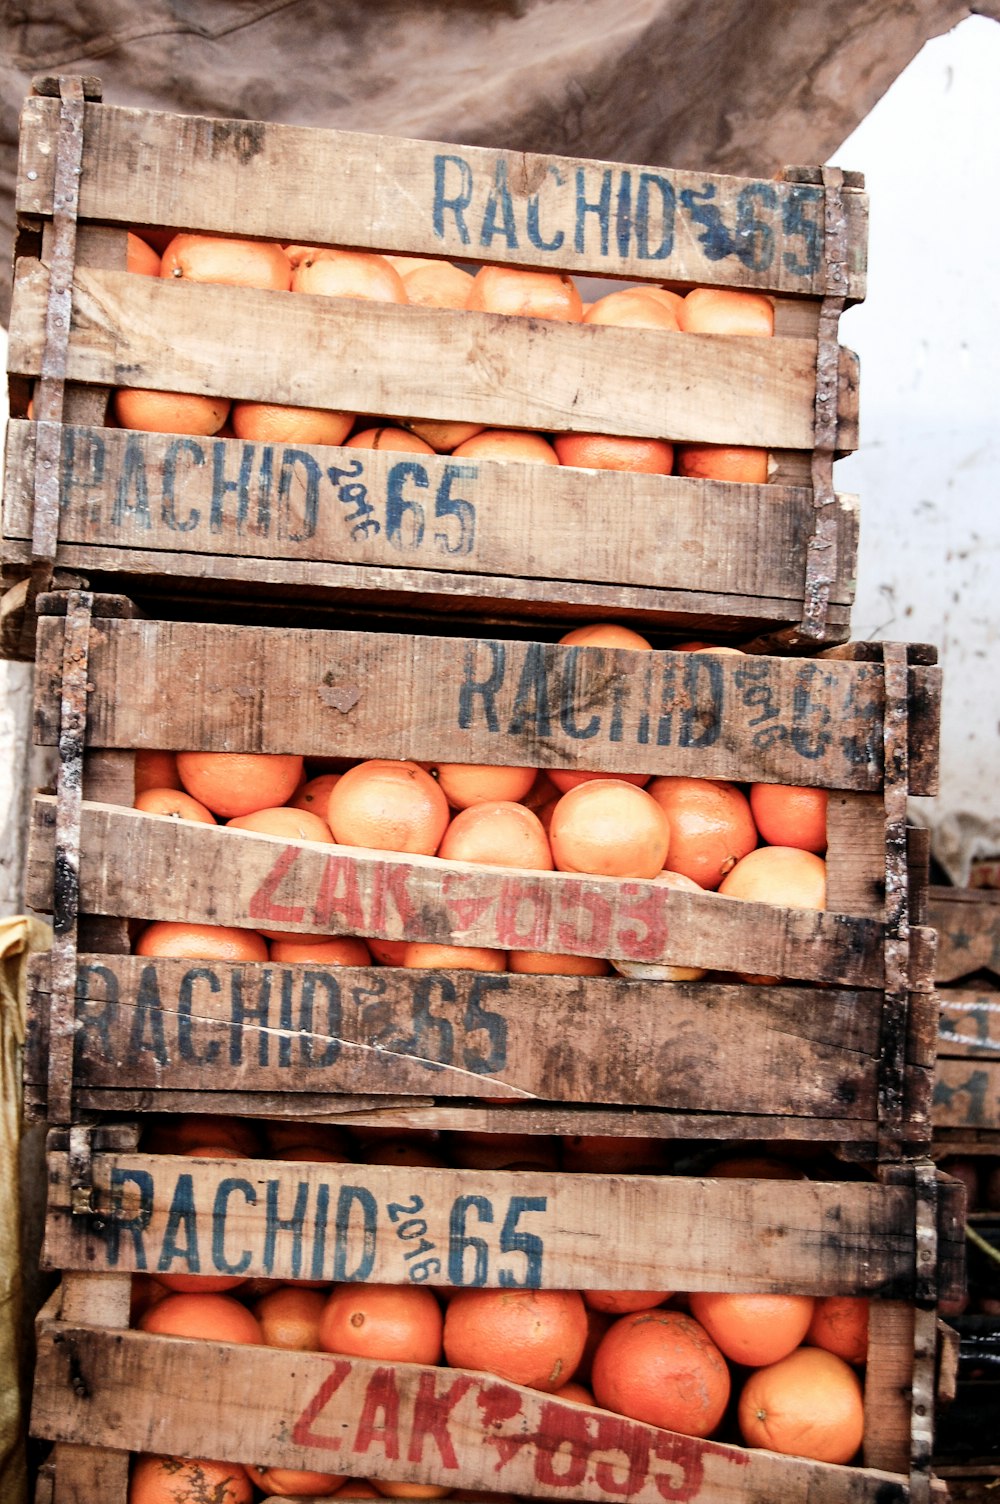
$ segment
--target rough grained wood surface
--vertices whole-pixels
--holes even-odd
[[[369,249],[502,262],[610,276],[691,282],[707,281],[818,296],[826,290],[822,184],[713,177],[703,173],[441,145],[385,136],[303,130],[258,122],[220,121],[128,110],[93,103],[87,110],[80,216],[121,223],[196,227],[298,243],[336,243]],[[23,109],[18,208],[25,216],[51,214],[57,102],[30,99]],[[864,296],[868,199],[861,191],[845,191],[846,295]]]
[[[80,960],[74,1089],[140,1089],[200,1092],[415,1093],[443,1097],[511,1096],[530,1106],[533,1100],[658,1106],[663,1109],[827,1119],[833,1140],[845,1121],[874,1123],[876,1112],[880,993],[696,984],[379,969],[227,965],[90,954]],[[931,994],[912,993],[909,1021],[910,1120],[925,1121],[935,1009]],[[32,963],[31,1014],[25,1079],[43,1086],[48,1004],[47,960]]]
[[[95,1153],[91,1162],[94,1207],[100,1222],[71,1214],[69,1158],[57,1149],[49,1157],[49,1206],[44,1263],[54,1269],[187,1274],[243,1274],[250,1278],[299,1278],[499,1287],[774,1291],[809,1294],[864,1294],[883,1299],[913,1299],[917,1260],[913,1187],[856,1183],[695,1178],[682,1176],[553,1174],[547,1171],[419,1169],[365,1165],[313,1165],[251,1159],[214,1160],[166,1155]],[[941,1290],[961,1289],[961,1235],[942,1244]],[[275,1231],[278,1218],[297,1223],[298,1233]],[[942,1180],[958,1207],[962,1187]]]
[[[663,888],[648,882],[496,868],[311,843],[288,843],[276,837],[171,819],[84,801],[81,826],[80,905],[83,910],[142,918],[187,919],[309,933],[342,933],[511,949],[536,949],[770,975],[851,987],[883,986],[883,926],[873,919],[796,909]],[[36,798],[26,891],[30,904],[44,912],[51,902],[54,800]]]
[[[939,933],[936,974],[939,983],[950,983],[980,970],[988,970],[1000,979],[1000,894],[982,890],[935,887],[929,892],[929,922]]]
[[[814,515],[808,489],[773,485],[759,487],[528,465],[460,463],[451,459],[290,445],[279,446],[68,427],[63,432],[58,561],[81,560],[106,573],[138,568],[153,554],[158,573],[188,576],[193,569],[212,570],[221,581],[241,574],[227,559],[250,565],[249,577],[335,584],[353,568],[371,591],[382,585],[424,593],[433,572],[449,576],[453,589],[486,591],[483,574],[502,576],[514,597],[544,595],[543,581],[590,582],[616,588],[616,600],[628,600],[621,587],[640,587],[665,605],[746,617],[769,607],[776,620],[791,620],[803,610],[804,559]],[[4,533],[7,562],[26,557],[33,513],[34,425],[16,420],[10,426],[5,474]],[[855,500],[842,496],[836,509],[838,569],[831,589],[832,625],[844,619],[853,594],[857,520]],[[592,596],[593,609],[605,609],[611,593],[606,588]]]
[[[785,1504],[903,1504],[909,1495],[905,1477],[867,1469],[849,1469],[679,1436],[602,1412],[592,1412],[481,1374],[411,1365],[389,1366],[358,1359],[96,1330],[52,1322],[41,1331],[34,1414],[39,1436],[69,1439],[85,1434],[93,1443],[146,1451],[264,1456],[274,1465],[316,1469],[333,1466],[356,1475],[412,1478],[552,1498],[619,1499],[625,1487],[635,1504],[662,1504],[664,1483],[690,1504],[745,1504],[777,1497]],[[239,1405],[226,1404],[225,1396],[239,1392]],[[83,1378],[74,1388],[69,1381],[74,1372]]]
[[[298,752],[313,756],[392,757],[671,774],[873,791],[881,788],[884,674],[878,663],[581,648],[516,641],[265,628],[191,623],[108,621],[92,632],[87,735],[91,746]],[[910,668],[910,791],[932,792],[936,775],[940,671],[935,667]],[[36,736],[41,743],[55,740],[62,622],[53,616],[40,622]],[[163,693],[167,686],[186,685],[186,693]]]
[[[228,398],[308,406],[395,418],[436,418],[548,431],[648,435],[679,441],[810,449],[814,436],[815,345],[812,341],[671,333],[444,310],[169,280],[78,267],[73,284],[73,313],[66,378],[103,385],[215,394]],[[26,261],[18,263],[10,329],[9,370],[21,375],[38,374],[50,279],[47,267]],[[854,384],[842,385],[845,423],[856,418]]]

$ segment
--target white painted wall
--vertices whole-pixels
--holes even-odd
[[[1000,587],[1000,196],[1000,25],[972,17],[951,33],[928,44],[833,159],[865,173],[872,203],[869,300],[843,318],[842,338],[859,352],[862,362],[861,451],[836,467],[837,486],[861,496],[861,554],[853,636],[933,642],[940,648],[945,684],[941,796],[927,812],[940,856],[955,852],[959,812],[998,826],[996,848],[1000,852],[999,760],[1000,680],[995,667]],[[0,662],[0,914],[18,911],[29,707],[29,670]]]
[[[869,298],[841,321],[842,339],[861,356],[861,448],[835,468],[836,484],[861,498],[861,544],[853,635],[857,638],[893,638],[937,644],[944,675],[941,794],[923,814],[935,828],[935,851],[959,881],[965,876],[957,846],[963,811],[997,827],[992,848],[1000,852],[1000,677],[995,666],[1000,614],[1000,27],[986,18],[972,18],[926,46],[832,160],[865,173],[871,202]]]

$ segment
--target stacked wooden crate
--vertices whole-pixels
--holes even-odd
[[[905,798],[935,791],[939,681],[930,650],[848,644],[856,508],[832,489],[832,459],[855,444],[856,366],[835,335],[844,302],[863,295],[865,198],[857,181],[827,170],[762,182],[110,108],[87,81],[60,81],[27,102],[22,128],[4,561],[38,665],[36,737],[60,752],[59,788],[35,803],[28,898],[55,915],[56,944],[33,968],[27,1100],[52,1127],[46,1262],[65,1276],[40,1325],[33,1431],[57,1444],[40,1496],[124,1504],[130,1452],[266,1458],[273,1464],[547,1497],[651,1500],[888,1500],[929,1497],[935,1302],[961,1285],[958,1188],[935,1173],[928,1152],[937,1016],[918,855],[908,864]],[[768,1290],[872,1296],[863,1465],[841,1467],[680,1436],[475,1374],[177,1339],[128,1330],[133,1271],[227,1272],[250,1276],[591,1289]],[[570,873],[526,873],[304,843],[145,815],[133,810],[135,750],[163,748],[395,757],[811,785],[829,790],[828,908],[815,913]],[[123,270],[126,226],[160,226],[532,266],[584,275],[756,288],[775,298],[776,338],[752,341],[598,328],[154,281]],[[430,419],[761,446],[773,456],[767,485],[408,457],[126,432],[104,426],[108,389],[123,385]],[[442,1169],[191,1159],[147,1152],[138,1127],[149,1114],[197,1112],[339,1125],[670,1142],[678,1173],[559,1174],[545,1169]],[[708,968],[704,983],[156,960],[130,954],[129,919],[174,919],[561,952]],[[712,1150],[765,1141],[836,1153],[843,1174],[803,1182],[713,1177]],[[559,644],[567,625],[613,616],[652,637],[653,654]],[[690,654],[670,646],[693,632],[752,648],[747,655]],[[406,1206],[428,1247],[418,1275],[392,1214]]]

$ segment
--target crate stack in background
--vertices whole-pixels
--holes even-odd
[[[957,1335],[957,1349],[952,1355],[954,1394],[939,1418],[935,1465],[956,1499],[977,1499],[1000,1478],[1000,1445],[994,1424],[1000,1392],[1000,895],[994,888],[930,888],[928,916],[938,935],[936,974],[939,990],[939,1051],[932,1110],[934,1158],[949,1175],[961,1177],[967,1188],[968,1285],[966,1296],[947,1309],[947,1323]]]
[[[92,80],[43,81],[22,116],[4,531],[11,648],[37,655],[36,742],[59,748],[59,786],[34,802],[27,899],[55,917],[53,952],[34,962],[25,1085],[30,1110],[51,1123],[45,1263],[64,1277],[39,1323],[32,1434],[56,1446],[39,1479],[39,1499],[125,1501],[130,1453],[210,1457],[540,1498],[728,1501],[925,1499],[941,1492],[931,1473],[936,1303],[962,1289],[961,1189],[929,1157],[937,1016],[920,847],[906,829],[906,797],[935,791],[940,680],[929,648],[848,642],[857,508],[832,488],[833,458],[856,444],[856,361],[836,343],[840,311],[864,292],[866,198],[856,177],[807,169],[768,182],[123,109],[103,104]],[[158,1273],[508,1288],[778,1292],[871,1296],[864,1445],[846,1466],[744,1447],[728,1421],[721,1439],[693,1439],[474,1372],[176,1338],[129,1328],[133,1276]],[[395,758],[805,785],[829,790],[826,909],[813,912],[568,872],[531,872],[305,843],[135,811],[135,752],[159,749]],[[125,271],[126,228],[180,229],[565,272],[575,276],[755,289],[774,298],[774,339],[684,335],[169,282]],[[121,430],[107,422],[109,391],[122,386],[344,410],[394,422],[443,421],[761,447],[771,459],[762,485]],[[588,977],[149,958],[132,953],[137,921],[158,919],[609,957],[631,974]],[[247,1130],[220,1159],[169,1151],[182,1123],[226,1117]],[[375,1134],[431,1134],[442,1166],[366,1163]],[[645,634],[654,652],[561,644],[569,627],[610,619]],[[722,1159],[790,1156],[793,1179],[724,1175]],[[283,1158],[296,1133],[348,1145],[347,1162]],[[664,981],[664,966],[704,968],[703,981]],[[691,637],[745,652],[690,652]]]

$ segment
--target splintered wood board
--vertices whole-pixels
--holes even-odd
[[[273,1092],[313,1098],[315,1093],[422,1093],[441,1098],[511,1098],[529,1108],[534,1101],[669,1108],[672,1113],[780,1114],[799,1121],[804,1136],[873,1133],[876,1124],[882,995],[870,992],[626,981],[622,978],[583,978],[266,964],[238,965],[93,954],[78,958],[74,1082],[77,1103],[112,1109],[119,1094],[168,1090],[191,1093],[192,1109],[205,1108],[204,1093]],[[936,1012],[932,993],[911,992],[907,1036],[906,1118],[912,1128],[927,1126]],[[46,956],[30,963],[31,1020],[24,1077],[36,1090],[45,1086],[49,986]]]
[[[49,1439],[148,1452],[203,1456],[219,1452],[279,1466],[436,1483],[539,1497],[661,1504],[666,1497],[692,1504],[756,1504],[778,1498],[785,1504],[904,1504],[910,1496],[904,1455],[895,1473],[812,1462],[661,1431],[604,1411],[578,1406],[480,1373],[415,1365],[382,1364],[359,1359],[93,1329],[79,1322],[46,1321],[40,1325],[32,1424],[35,1435]],[[901,1393],[895,1408],[909,1406]]]
[[[123,573],[189,576],[200,571],[225,581],[246,572],[247,581],[430,593],[446,584],[467,598],[501,592],[514,601],[571,599],[578,606],[656,609],[680,617],[784,621],[802,607],[806,550],[816,520],[808,487],[737,485],[680,478],[327,448],[160,435],[67,425],[61,436],[59,558],[66,566]],[[8,429],[4,513],[5,554],[9,563],[30,563],[34,491],[36,424],[13,420]],[[831,624],[846,625],[854,589],[858,515],[854,498],[841,496],[835,508],[836,563],[828,615]]]
[[[280,929],[304,933],[339,933],[464,945],[614,957],[819,982],[832,986],[877,988],[884,985],[884,925],[870,918],[733,900],[714,894],[669,890],[650,881],[583,877],[572,873],[531,872],[299,842],[218,826],[200,825],[85,800],[81,820],[80,908],[90,913]],[[51,912],[54,851],[55,798],[35,799],[26,893],[31,906]]]
[[[822,297],[829,272],[824,255],[824,189],[818,185],[602,162],[240,120],[218,120],[87,103],[85,114],[80,216],[119,225],[159,225],[314,244],[331,244],[621,277],[744,286]],[[23,215],[52,215],[59,114],[59,99],[30,98],[22,111],[16,210]],[[852,300],[864,297],[868,200],[863,191],[843,188],[846,243],[843,294]]]
[[[883,1299],[913,1299],[917,1266],[914,1193],[911,1186],[628,1175],[406,1168],[95,1152],[90,1164],[94,1218],[72,1214],[70,1158],[65,1149],[50,1151],[48,1217],[43,1266],[55,1269],[317,1279],[503,1288],[701,1290],[871,1295]],[[962,1286],[961,1186],[943,1179],[939,1271],[942,1292],[960,1293]]]
[[[677,441],[809,450],[815,441],[816,349],[814,340],[672,333],[445,310],[190,282],[183,285],[121,271],[76,267],[73,282],[73,307],[65,379],[99,386],[148,388],[391,417],[458,420],[533,430],[651,436]],[[51,276],[45,264],[23,259],[17,265],[7,368],[28,378],[40,375]],[[842,357],[845,442],[855,426],[853,360]]]
[[[276,752],[578,768],[787,783],[878,793],[883,777],[884,669],[874,662],[580,648],[525,641],[248,627],[185,622],[97,620],[91,631],[87,737],[90,746]],[[910,667],[909,788],[912,794],[934,793],[936,786],[940,672],[935,666]],[[36,740],[51,745],[58,740],[64,620],[53,616],[39,619]]]

